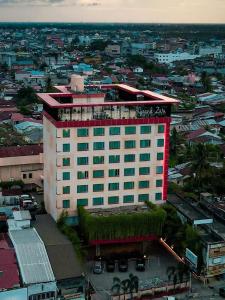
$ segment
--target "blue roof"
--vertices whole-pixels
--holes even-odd
[[[15,289],[7,291],[1,291],[0,294],[0,300],[11,300],[13,299],[18,300],[22,300],[27,299],[27,288],[18,288],[20,289]]]

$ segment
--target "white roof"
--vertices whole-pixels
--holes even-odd
[[[13,211],[13,215],[15,220],[18,221],[27,220],[31,220],[31,216],[29,210],[23,210],[21,211]]]
[[[31,284],[47,282],[51,282],[55,281],[55,279],[47,254],[45,247],[43,242],[34,228],[19,230],[13,230],[9,231],[9,235],[14,246],[19,266],[22,278],[24,284]]]

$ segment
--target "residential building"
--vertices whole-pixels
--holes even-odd
[[[155,52],[154,57],[159,63],[166,64],[171,64],[176,61],[189,60],[193,60],[198,57],[199,57],[199,55],[191,54],[187,52],[172,52],[166,53],[162,52],[164,53],[156,53]]]
[[[119,56],[120,54],[120,45],[115,44],[113,45],[108,45],[105,49],[105,53],[110,56]]]
[[[93,86],[84,86],[83,78],[76,75],[71,78],[71,86],[57,87],[60,92],[52,94],[37,94],[44,103],[44,173],[45,207],[56,221],[62,211],[66,210],[71,218],[72,222],[76,222],[77,206],[82,205],[89,209],[97,207],[104,208],[143,204],[147,200],[160,205],[167,200],[169,140],[171,105],[179,101],[148,91],[142,91],[123,84]]]

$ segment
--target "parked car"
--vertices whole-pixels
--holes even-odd
[[[120,272],[126,272],[128,269],[128,260],[126,259],[120,259],[118,263],[118,268]]]
[[[145,271],[145,259],[143,258],[137,258],[136,261],[136,270],[139,271]]]
[[[101,274],[103,271],[103,265],[102,261],[98,260],[94,262],[93,271],[94,274]]]
[[[115,270],[115,261],[111,259],[109,260],[107,260],[106,263],[106,268],[107,272],[114,272]]]

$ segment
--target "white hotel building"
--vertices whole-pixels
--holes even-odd
[[[44,103],[44,187],[46,209],[56,221],[60,214],[64,210],[68,211],[72,223],[76,221],[77,209],[78,204],[84,206],[88,209],[115,207],[130,205],[143,205],[143,202],[148,200],[159,205],[167,200],[169,140],[171,105],[179,101],[148,91],[141,91],[123,84],[92,86],[84,86],[82,77],[72,75],[71,86],[65,87],[57,87],[59,92],[47,94],[37,94]]]

